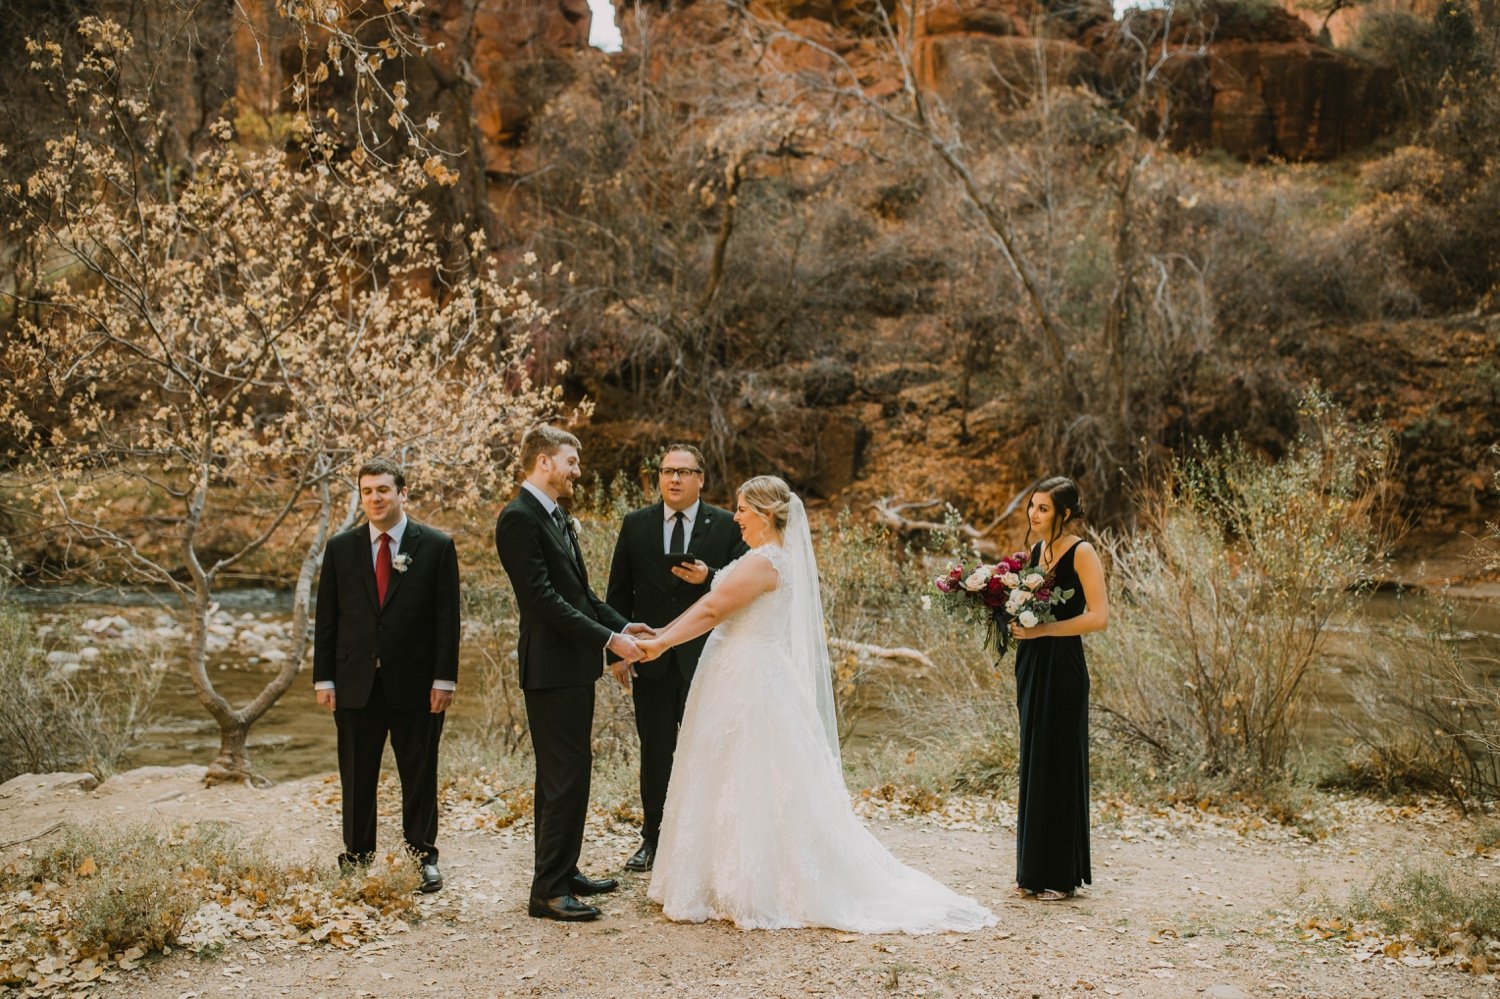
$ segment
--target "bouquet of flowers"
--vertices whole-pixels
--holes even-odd
[[[1029,565],[1027,552],[1017,552],[993,564],[979,563],[972,568],[961,562],[933,581],[936,588],[948,598],[943,603],[954,610],[969,613],[980,607],[996,627],[998,652],[1003,655],[1009,646],[1009,625],[1013,620],[1028,628],[1055,620],[1054,607],[1073,597],[1074,589],[1056,589],[1052,575],[1033,565]]]

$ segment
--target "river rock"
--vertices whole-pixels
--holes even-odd
[[[19,775],[0,785],[0,800],[11,800],[28,801],[62,792],[84,793],[94,790],[99,784],[98,777],[88,772],[56,772],[43,774],[29,773]]]
[[[183,765],[179,766],[149,766],[133,769],[113,776],[98,786],[98,793],[117,793],[170,781],[189,781],[201,783],[206,775],[208,767],[201,765]]]

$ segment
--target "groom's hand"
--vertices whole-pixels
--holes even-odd
[[[608,650],[627,662],[632,663],[640,659],[643,655],[634,638],[626,634],[613,634],[607,645]]]
[[[315,691],[316,700],[319,705],[329,710],[334,710],[336,706],[335,688],[320,688]]]
[[[644,623],[630,623],[623,630],[624,634],[637,638],[654,638],[656,635],[656,629]]]
[[[631,680],[637,675],[634,664],[620,660],[611,665],[611,670],[614,677],[627,692],[631,689]]]

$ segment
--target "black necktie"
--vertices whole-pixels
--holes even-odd
[[[676,511],[673,516],[674,521],[670,538],[669,553],[685,553],[685,535],[684,528],[685,518],[682,511]]]
[[[567,517],[561,506],[554,507],[552,516],[562,534],[569,551],[576,561],[580,560],[580,553],[568,528]]]

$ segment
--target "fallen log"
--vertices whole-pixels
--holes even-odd
[[[875,658],[888,659],[906,659],[914,661],[929,669],[936,669],[936,665],[924,652],[908,647],[886,647],[837,638],[829,638],[829,645],[833,648]]]

